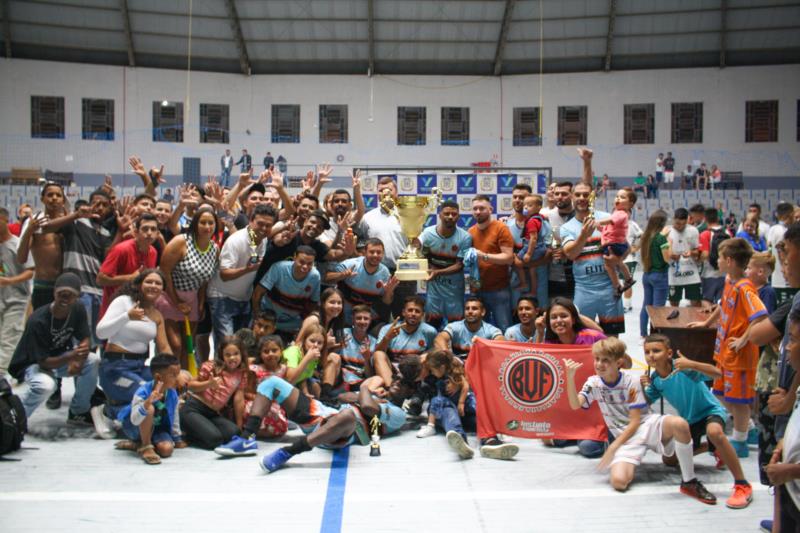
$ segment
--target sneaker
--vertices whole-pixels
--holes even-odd
[[[447,441],[451,448],[458,454],[461,459],[471,459],[474,455],[474,450],[469,446],[462,436],[458,432],[451,430],[446,433]]]
[[[509,460],[516,456],[519,451],[519,446],[512,443],[501,443],[497,438],[486,441],[480,448],[480,452],[482,457],[504,460]]]
[[[217,447],[213,451],[219,455],[229,457],[255,455],[257,452],[258,446],[256,440],[252,437],[246,439],[240,436],[236,435],[227,443]]]
[[[687,482],[682,482],[680,486],[680,492],[686,495],[694,498],[703,503],[711,505],[716,504],[716,497],[707,490],[700,481],[695,478]]]
[[[283,467],[288,460],[291,459],[292,455],[282,448],[280,448],[261,458],[259,464],[262,470],[266,473],[271,473]]]
[[[747,442],[743,441],[738,441],[731,439],[730,442],[736,452],[738,458],[745,458],[749,457],[749,450]]]
[[[716,461],[715,465],[716,469],[721,470],[725,470],[726,466],[721,456],[717,450],[711,453],[714,457]]]
[[[417,438],[425,438],[433,436],[436,434],[436,430],[435,425],[430,424],[426,424],[420,428],[416,435]]]
[[[56,410],[60,408],[62,404],[61,391],[61,380],[59,377],[56,381],[57,385],[56,389],[46,402],[46,407],[51,410]]]
[[[747,441],[746,441],[748,445],[758,445],[759,441],[759,430],[756,426],[749,429],[747,437]]]
[[[773,527],[773,520],[762,520],[760,523],[760,530],[765,533],[772,533]]]
[[[402,408],[408,416],[420,416],[422,409],[422,400],[417,397],[407,398],[403,403]]]
[[[299,429],[299,427],[295,422],[289,421],[287,423],[287,431],[289,431]]]
[[[104,414],[104,406],[95,406],[90,409],[90,415],[97,435],[102,439],[108,440],[116,437],[116,432],[113,426],[113,421]]]
[[[751,485],[737,484],[734,485],[732,494],[726,502],[726,506],[733,509],[742,509],[748,506],[752,500],[752,493],[753,491]]]
[[[83,413],[79,414],[74,414],[71,410],[68,411],[67,424],[71,426],[82,427],[92,427],[94,426],[90,412]]]

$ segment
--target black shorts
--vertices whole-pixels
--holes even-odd
[[[725,425],[725,421],[719,415],[711,415],[703,419],[702,419],[690,425],[690,431],[693,442],[693,449],[695,450],[699,448],[702,442],[702,437],[706,434],[708,425],[715,422],[720,424],[724,431]],[[715,449],[714,445],[708,440],[708,446],[709,452],[713,452]]]
[[[602,252],[605,256],[611,255],[619,257],[624,257],[627,253],[629,246],[627,243],[609,243],[602,246]]]

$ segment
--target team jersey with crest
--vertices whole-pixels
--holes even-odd
[[[722,298],[715,345],[714,358],[725,370],[741,370],[756,369],[759,355],[759,348],[750,341],[736,353],[728,345],[728,339],[734,337],[741,337],[745,332],[752,321],[767,314],[766,308],[759,298],[757,290],[749,279],[743,278],[734,283],[726,276],[724,290]]]
[[[377,341],[374,337],[368,334],[362,341],[358,341],[355,337],[351,328],[344,328],[344,346],[342,349],[342,373],[344,381],[349,384],[359,383],[365,379],[364,370],[365,360],[374,353]]]
[[[414,332],[409,333],[402,327],[399,334],[395,338],[391,340],[386,352],[393,361],[397,361],[406,356],[413,355],[420,355],[428,350],[433,344],[434,339],[437,333],[436,329],[426,323],[422,322]],[[386,324],[381,329],[378,336],[379,343],[385,336],[393,324]]]
[[[648,412],[648,404],[645,398],[641,387],[639,378],[622,371],[615,383],[606,383],[600,376],[594,375],[589,377],[579,393],[587,400],[587,410],[593,401],[597,401],[603,417],[608,429],[614,437],[618,437],[630,422],[630,409],[640,409],[644,417]]]
[[[445,268],[463,260],[468,249],[472,247],[472,238],[468,232],[458,226],[450,237],[442,237],[438,232],[436,226],[430,226],[423,231],[419,238],[423,256],[427,258],[430,266],[437,268]],[[428,293],[441,297],[463,299],[465,284],[463,270],[453,274],[444,276],[438,276],[426,284]]]
[[[473,337],[477,337],[490,340],[502,335],[502,331],[496,327],[482,320],[479,330],[473,332],[468,329],[465,320],[459,321],[448,323],[444,330],[450,335],[452,348],[453,353],[458,356],[467,356],[471,348]]]
[[[584,291],[605,290],[610,286],[610,280],[606,271],[601,246],[601,233],[596,229],[587,240],[579,255],[574,259],[572,268],[576,287]],[[560,227],[561,240],[563,245],[577,240],[584,224],[576,218],[572,218]],[[610,213],[596,211],[594,216],[597,221],[602,221],[610,217]]]
[[[271,309],[276,313],[277,319],[276,324],[279,331],[290,331],[299,329],[302,319],[310,310],[312,304],[318,304],[320,300],[320,273],[313,267],[305,278],[298,280],[293,275],[293,261],[282,261],[271,266],[267,274],[260,282],[267,291],[261,303],[263,309]]]
[[[371,274],[367,271],[364,257],[355,257],[343,261],[336,266],[336,272],[343,272],[350,269],[355,275],[340,281],[337,286],[344,296],[347,320],[349,320],[350,312],[352,306],[363,304],[371,307],[378,303],[384,294],[386,284],[391,276],[390,272],[384,264],[380,264],[375,272]]]

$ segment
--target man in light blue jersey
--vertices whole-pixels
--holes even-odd
[[[324,364],[324,370],[323,375],[333,376],[331,381],[335,383],[342,382],[350,390],[354,390],[369,376],[373,376],[372,358],[378,340],[368,332],[372,319],[372,309],[366,305],[360,304],[352,307],[352,328],[344,328],[344,338],[343,345],[338,354],[329,353]]]
[[[423,321],[424,307],[424,300],[418,296],[410,296],[406,298],[402,313],[402,319],[399,317],[390,324],[385,325],[379,332],[378,341],[372,360],[375,374],[382,378],[386,387],[390,387],[393,380],[394,368],[392,363],[409,356],[418,357],[430,350],[433,346],[437,331],[431,326]]]
[[[446,201],[441,204],[439,212],[439,224],[425,229],[419,237],[422,253],[429,263],[429,271],[425,307],[426,321],[437,330],[445,323],[461,320],[464,314],[464,301],[465,285],[463,269],[463,259],[468,249],[472,247],[472,238],[467,231],[456,226],[459,216],[459,207],[456,201]]]
[[[465,360],[471,348],[474,338],[482,338],[490,340],[505,340],[501,330],[483,320],[486,311],[482,301],[478,297],[472,296],[467,298],[465,305],[465,318],[460,321],[449,323],[442,332],[437,335],[434,344],[435,348],[441,350],[451,350],[453,354]]]
[[[352,308],[357,305],[367,305],[373,308],[380,302],[390,305],[394,296],[394,291],[398,284],[397,278],[391,275],[388,268],[382,263],[384,252],[384,243],[375,237],[366,240],[364,256],[347,259],[336,265],[334,273],[330,274],[328,279],[338,283],[338,287],[344,298],[344,315],[346,324],[352,322]],[[373,311],[373,319],[378,317],[377,312]]]
[[[277,315],[277,333],[287,342],[293,339],[300,327],[302,318],[318,305],[320,300],[320,275],[314,266],[316,254],[313,248],[305,245],[297,246],[293,262],[283,261],[273,264],[252,293],[252,309],[272,309]]]

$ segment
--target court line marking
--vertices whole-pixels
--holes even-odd
[[[327,491],[320,528],[320,533],[339,533],[341,532],[347,476],[347,472],[349,460],[349,453],[350,445],[344,448],[335,450],[333,453]]]

